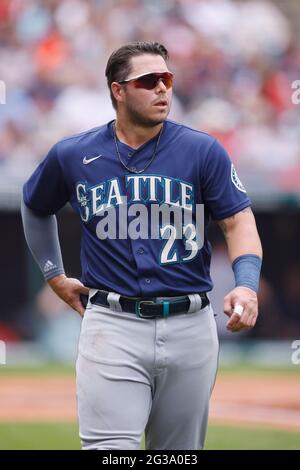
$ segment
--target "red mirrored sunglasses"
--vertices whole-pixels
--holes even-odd
[[[135,88],[141,88],[151,90],[155,88],[160,80],[162,81],[167,89],[171,88],[173,83],[173,74],[170,72],[164,72],[160,73],[148,73],[133,77],[129,79],[125,80],[119,82],[120,84],[130,82],[132,82]]]

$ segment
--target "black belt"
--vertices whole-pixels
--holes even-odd
[[[190,305],[190,300],[188,296],[184,296],[177,299],[172,300],[167,297],[162,300],[158,300],[155,298],[140,298],[120,296],[119,301],[123,311],[136,314],[138,317],[145,318],[166,317],[169,315],[175,315],[184,313],[188,313]],[[109,307],[107,299],[109,292],[100,290],[98,290],[90,299],[90,303],[102,306]],[[201,305],[201,309],[205,308],[210,303],[206,293],[199,293],[202,302]]]

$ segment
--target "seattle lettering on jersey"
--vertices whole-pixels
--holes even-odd
[[[90,187],[87,182],[78,182],[76,185],[76,193],[78,202],[80,206],[80,215],[83,222],[88,222],[94,217],[101,214],[110,207],[120,205],[124,203],[124,198],[126,198],[127,204],[136,203],[147,204],[151,203],[168,204],[183,209],[192,210],[194,202],[194,186],[178,179],[168,177],[153,175],[146,175],[125,175],[126,193],[123,192],[118,178],[102,182],[95,186]]]
[[[118,178],[111,179],[90,188],[86,182],[80,182],[76,184],[76,192],[82,220],[85,224],[98,215],[100,219],[96,226],[96,235],[100,240],[111,239],[157,239],[164,240],[160,254],[159,261],[162,265],[180,262],[188,262],[197,256],[198,251],[202,248],[204,240],[204,209],[203,204],[194,204],[193,185],[174,178],[151,175],[125,175],[125,181],[126,193],[123,192]],[[185,254],[180,257],[175,244],[175,240],[182,240],[185,248]]]

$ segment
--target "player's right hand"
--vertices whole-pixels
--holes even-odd
[[[230,317],[225,328],[232,332],[237,332],[253,328],[256,322],[258,314],[258,305],[256,292],[247,287],[239,286],[230,291],[224,299],[224,313]]]
[[[88,295],[89,289],[82,284],[78,279],[74,278],[68,278],[63,274],[54,277],[48,281],[48,283],[55,293],[65,302],[82,316],[84,315],[85,309],[81,302],[80,298],[80,294]]]

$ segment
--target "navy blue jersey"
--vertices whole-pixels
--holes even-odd
[[[125,168],[119,160],[113,136],[112,122],[105,125],[63,140],[54,145],[24,186],[24,203],[41,216],[56,214],[68,201],[81,219],[82,233],[81,258],[82,273],[81,280],[87,287],[109,290],[128,296],[167,296],[209,291],[213,288],[210,273],[211,249],[206,232],[209,219],[219,220],[230,216],[249,206],[250,201],[229,157],[223,147],[213,137],[180,124],[167,120],[164,125],[156,156],[147,168],[147,163],[153,154],[157,141],[156,136],[136,150],[118,141],[120,156],[125,165],[136,170],[147,169],[141,173],[135,173]],[[176,229],[171,223],[176,215],[171,217],[169,226],[157,224],[157,238],[149,237],[152,213],[148,209],[164,206],[180,209],[188,209],[191,216],[191,224],[182,228],[181,237],[170,238]],[[197,207],[204,208],[202,215],[204,230],[203,243],[198,245],[200,249],[195,249],[193,228],[196,224]],[[139,237],[130,237],[125,231],[131,225],[138,231],[139,221],[148,219],[148,234],[142,229]],[[116,225],[109,226],[111,236],[102,237],[111,221]],[[139,213],[128,210],[139,207]]]

